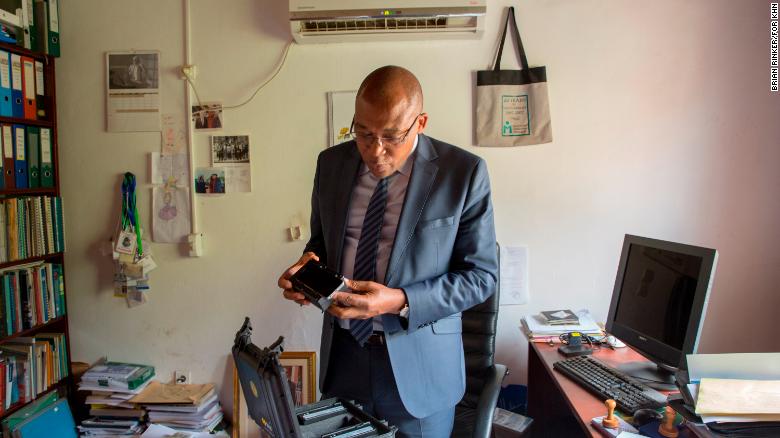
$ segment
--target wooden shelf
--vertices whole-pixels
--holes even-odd
[[[43,332],[54,327],[67,319],[67,315],[63,315],[53,319],[46,323],[37,325],[29,329],[18,332],[5,337],[0,338],[0,344],[4,343],[9,342],[16,338],[29,336],[39,332]]]
[[[22,195],[27,196],[41,196],[45,195],[52,196],[56,196],[56,188],[46,187],[47,188],[40,187],[36,188],[12,189],[0,189],[0,197],[7,195],[14,196],[18,196]]]
[[[0,49],[1,49],[15,53],[25,56],[32,57],[32,58],[46,62],[48,58],[52,58],[50,56],[43,53],[38,52],[34,52],[21,46],[4,42],[0,42]]]
[[[16,403],[0,414],[0,418],[4,418],[10,415],[46,395],[54,391],[59,391],[65,388],[70,385],[71,378],[70,374],[59,381],[53,384],[46,390],[40,393],[38,396],[31,400],[27,401],[23,403]]]
[[[13,266],[22,265],[39,261],[46,261],[62,257],[63,253],[61,252],[60,252],[39,256],[18,260],[0,263],[0,269],[8,268]]]
[[[32,126],[36,126],[48,128],[54,128],[54,123],[50,121],[46,120],[32,119],[20,118],[14,117],[0,116],[0,123],[7,124],[14,124]]]

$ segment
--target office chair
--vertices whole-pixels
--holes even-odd
[[[469,437],[478,438],[489,438],[491,434],[493,416],[502,382],[508,371],[505,365],[495,363],[495,340],[497,329],[497,320],[499,308],[499,294],[500,288],[497,281],[495,293],[484,302],[467,310],[462,313],[466,379],[466,391],[463,398],[456,406],[455,418],[452,437],[463,438]]]

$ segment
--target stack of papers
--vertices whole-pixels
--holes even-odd
[[[154,381],[140,394],[134,397],[131,402],[143,405],[148,411],[148,418],[150,423],[169,427],[182,432],[211,432],[220,424],[223,418],[223,413],[213,384],[194,385],[164,384]]]
[[[522,318],[522,328],[529,340],[533,342],[546,342],[550,341],[557,342],[560,334],[571,332],[578,332],[592,336],[603,336],[603,331],[596,323],[590,314],[588,310],[584,309],[576,313],[579,320],[579,324],[549,324],[544,316],[540,315],[529,315]]]
[[[78,385],[80,391],[91,391],[85,400],[90,407],[90,418],[82,422],[79,428],[82,437],[134,436],[142,431],[142,425],[146,412],[140,405],[134,403],[130,400],[141,392],[149,385],[154,374],[154,367],[144,365],[110,362],[97,364],[84,373]]]
[[[691,383],[687,385],[687,389],[694,404],[691,408],[710,429],[728,436],[730,431],[738,431],[747,434],[753,425],[772,436],[780,436],[780,353],[742,353],[738,354],[700,354],[687,356],[689,377]]]

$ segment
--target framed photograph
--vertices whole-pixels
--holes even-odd
[[[280,361],[286,372],[295,406],[316,402],[316,352],[296,352],[288,351],[281,354]],[[233,391],[232,438],[259,438],[263,436],[260,429],[249,416],[245,398],[242,391],[236,368],[233,364]]]
[[[287,375],[288,383],[295,406],[298,406],[312,403],[316,401],[315,358],[315,352],[297,352],[285,351],[280,356],[280,361]]]

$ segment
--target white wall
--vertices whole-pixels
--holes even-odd
[[[112,264],[98,249],[110,236],[118,216],[120,174],[129,170],[148,182],[147,154],[161,147],[158,133],[105,133],[104,51],[153,48],[162,51],[163,112],[184,115],[184,87],[174,71],[183,61],[183,14],[181,1],[66,1],[61,9],[63,56],[57,63],[61,184],[66,207],[67,281],[73,359],[90,362],[101,356],[154,364],[163,379],[175,369],[191,369],[195,381],[218,381],[225,404],[231,406],[226,362],[234,334],[246,314],[254,320],[256,344],[267,344],[284,334],[289,350],[318,350],[320,314],[282,300],[275,285],[279,272],[297,258],[304,244],[286,241],[285,228],[296,218],[306,218],[315,158],[326,142],[326,91],[354,89],[368,72],[383,64],[399,64],[415,72],[425,89],[430,135],[464,146],[487,159],[491,171],[498,237],[503,245],[529,245],[531,303],[501,310],[498,358],[513,370],[509,382],[525,382],[526,343],[518,328],[521,315],[557,307],[588,308],[601,320],[606,316],[623,235],[630,233],[718,248],[721,256],[701,344],[702,351],[780,351],[772,320],[780,303],[777,217],[780,212],[777,122],[780,118],[780,94],[769,95],[768,2],[693,1],[689,2],[549,1],[514,1],[531,65],[547,65],[555,142],[547,145],[508,149],[471,148],[474,71],[486,68],[492,60],[503,1],[489,1],[488,31],[482,40],[293,46],[281,74],[247,106],[224,114],[225,133],[249,133],[252,137],[253,193],[198,199],[199,224],[205,235],[206,256],[188,259],[184,247],[152,244],[159,268],[153,272],[148,304],[130,310],[112,294]],[[237,104],[272,70],[288,39],[286,2],[273,0],[192,1],[193,59],[199,70],[197,85],[202,99]],[[196,166],[209,164],[207,134],[195,134]],[[150,226],[151,197],[148,183],[140,191],[140,204],[145,225]]]

